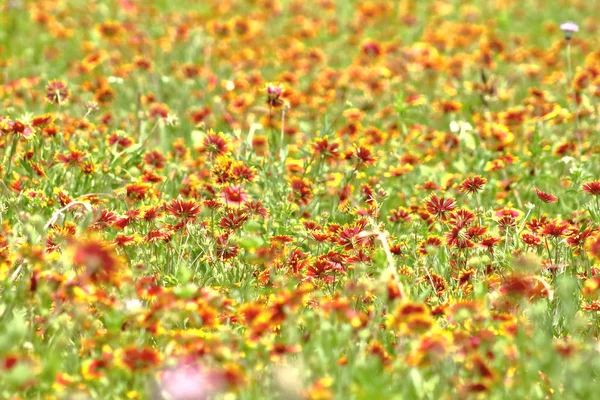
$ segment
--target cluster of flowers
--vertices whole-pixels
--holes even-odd
[[[123,0],[83,3],[72,0],[3,3],[0,23],[17,33],[0,45],[0,157],[0,398],[154,398],[158,399],[261,398],[308,399],[357,398],[474,398],[478,396],[530,398],[591,398],[598,392],[600,367],[597,338],[600,333],[600,169],[597,162],[600,83],[599,21],[583,19],[581,32],[575,23],[532,25],[539,10],[525,10],[512,2],[428,2],[300,0],[196,1],[190,7],[158,1]],[[508,30],[497,15],[507,15],[530,31]],[[593,15],[593,4],[579,3],[578,15]]]

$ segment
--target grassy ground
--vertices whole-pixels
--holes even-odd
[[[446,399],[461,398],[594,399],[600,388],[598,346],[600,299],[600,193],[599,140],[600,58],[596,1],[337,1],[333,0],[141,1],[11,0],[0,3],[0,225],[0,397],[42,399]],[[559,26],[569,19],[580,27],[569,40]]]

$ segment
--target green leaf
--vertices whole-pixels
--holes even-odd
[[[25,311],[13,312],[13,319],[9,323],[5,334],[9,340],[15,343],[20,343],[24,338],[27,332],[27,325],[25,319]]]
[[[255,249],[259,247],[263,244],[264,244],[264,240],[259,236],[244,236],[238,240],[238,244],[244,249],[248,250]]]
[[[472,132],[464,129],[461,130],[460,139],[461,141],[466,148],[472,151],[476,149],[476,142],[475,137]]]
[[[192,276],[193,274],[192,272],[185,263],[181,263],[178,267],[176,277],[177,275],[177,280],[181,283],[188,282]]]
[[[414,368],[413,368],[410,373],[410,377],[417,396],[419,399],[424,398],[425,394],[425,390],[423,378],[422,378],[421,374],[418,369]]]
[[[188,283],[184,285],[174,288],[174,292],[179,298],[186,299],[192,299],[195,295],[198,289],[197,285],[196,285],[192,283]]]
[[[244,224],[244,229],[246,232],[253,233],[260,232],[262,228],[262,226],[259,222],[252,220],[250,220]]]

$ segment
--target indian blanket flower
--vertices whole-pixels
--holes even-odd
[[[390,211],[390,215],[388,216],[388,220],[392,223],[410,222],[411,220],[410,210],[407,209],[403,207],[399,207],[398,209],[393,209]]]
[[[516,273],[505,278],[500,288],[500,292],[504,295],[529,299],[538,298],[548,296],[550,292],[548,284],[540,278],[536,276],[524,275]]]
[[[359,165],[373,165],[377,159],[373,155],[372,150],[365,146],[356,146],[351,156],[357,160]]]
[[[151,186],[147,184],[143,183],[133,183],[125,186],[126,196],[127,198],[134,201],[144,200],[151,192]]]
[[[600,194],[600,180],[594,180],[596,181],[591,181],[583,184],[581,188],[585,192],[591,195],[595,196],[599,196]]]
[[[502,238],[490,236],[486,236],[479,242],[479,246],[485,249],[490,252],[493,252],[494,246],[500,242]]]
[[[110,244],[93,239],[86,240],[72,243],[73,251],[72,261],[75,266],[83,269],[79,275],[82,279],[91,281],[93,283],[109,283],[120,284],[119,277],[120,273],[123,268],[123,262],[119,256],[111,248]]]
[[[499,217],[498,216],[497,222],[500,229],[505,230],[509,228],[513,227],[517,225],[517,219],[510,215],[504,215]]]
[[[12,121],[10,126],[13,133],[20,137],[22,137],[26,139],[29,139],[32,135],[34,131],[30,125],[22,122],[18,120],[17,120],[13,122]]]
[[[596,234],[588,238],[585,245],[587,254],[590,258],[596,261],[600,261],[600,235]]]
[[[123,30],[123,28],[119,22],[112,20],[107,20],[97,27],[98,30],[102,37],[109,39],[116,39]]]
[[[267,95],[267,104],[271,107],[279,107],[285,103],[281,97],[284,92],[283,86],[269,82],[266,86],[264,90]]]
[[[468,210],[464,209],[460,209],[450,213],[449,218],[450,224],[460,229],[469,226],[473,222],[475,218],[475,214]]]
[[[136,372],[142,372],[147,371],[159,365],[162,359],[162,355],[154,349],[147,347],[141,347],[131,346],[123,349],[120,349],[115,353],[116,357],[121,365],[130,370]]]
[[[84,152],[76,150],[72,150],[67,154],[56,154],[56,161],[60,163],[64,164],[65,167],[77,166],[81,166],[86,156]]]
[[[473,176],[475,177],[468,178],[461,182],[460,188],[463,192],[471,194],[476,193],[482,190],[484,185],[488,182],[486,179],[480,176]]]
[[[106,106],[110,104],[114,100],[116,96],[116,92],[112,87],[107,84],[104,84],[95,91],[94,96],[94,101],[98,104]]]
[[[421,242],[418,248],[418,253],[422,255],[432,254],[436,252],[438,247],[442,246],[443,242],[441,238],[436,236],[430,236],[425,240]]]
[[[247,165],[242,161],[237,161],[232,164],[231,169],[231,173],[236,181],[245,182],[250,182],[254,181],[256,177],[256,173],[255,169]]]
[[[294,202],[300,205],[308,205],[312,198],[312,187],[308,180],[299,177],[295,177],[291,179],[290,186],[292,191],[289,195],[289,200]]]
[[[184,200],[180,198],[173,200],[165,206],[165,210],[167,213],[185,221],[189,221],[194,220],[201,211],[201,205],[197,203],[193,200]]]
[[[60,105],[65,103],[69,100],[70,93],[65,82],[60,80],[51,80],[46,87],[46,99],[49,103],[56,104]]]
[[[230,211],[225,214],[221,219],[219,223],[221,227],[231,231],[236,230],[242,226],[248,219],[248,215],[243,212],[237,210],[240,209],[234,209],[234,211]]]
[[[399,304],[395,309],[392,314],[388,316],[387,326],[393,330],[412,335],[416,335],[428,331],[433,325],[434,321],[431,315],[430,309],[424,303],[418,303],[406,302],[408,303]]]
[[[239,186],[226,186],[221,192],[221,198],[224,203],[231,206],[239,206],[248,200],[248,196],[245,190]]]
[[[522,240],[527,246],[534,247],[540,246],[542,242],[540,238],[537,235],[528,233],[523,233],[521,237]]]
[[[469,235],[468,231],[463,229],[459,227],[452,227],[450,231],[446,234],[446,242],[448,246],[455,247],[460,249],[471,248],[475,247],[475,245],[471,239],[471,235]]]
[[[156,150],[152,150],[154,151],[149,151],[143,156],[144,161],[147,165],[157,169],[163,169],[167,160],[165,156],[158,151]]]
[[[201,152],[209,154],[211,156],[215,156],[224,155],[228,153],[230,148],[229,142],[221,132],[216,133],[210,129],[206,134],[202,141]]]
[[[239,246],[229,240],[229,235],[227,234],[217,236],[216,241],[216,253],[218,257],[224,260],[228,260],[236,256],[239,250]]]
[[[243,205],[242,209],[246,213],[250,215],[262,216],[263,217],[267,216],[268,210],[264,207],[262,202],[260,201],[246,201]]]
[[[453,198],[439,197],[433,193],[425,202],[425,206],[429,214],[445,222],[447,214],[454,210],[456,207],[456,202]]]
[[[434,364],[442,361],[452,347],[452,336],[447,332],[428,332],[419,339],[418,347],[411,351],[407,358],[407,364],[415,366],[419,365],[424,366]]]
[[[566,235],[568,231],[569,226],[568,222],[556,220],[552,220],[543,227],[541,234],[544,236],[550,236],[556,238]]]
[[[36,116],[31,119],[31,123],[32,127],[37,128],[42,128],[48,126],[53,120],[52,114],[45,114]]]
[[[324,158],[328,160],[332,160],[338,157],[340,153],[339,150],[339,143],[335,142],[330,142],[328,136],[323,136],[325,137],[315,139],[312,144],[312,148],[315,153]]]
[[[539,199],[543,202],[546,203],[555,203],[559,200],[558,199],[557,197],[549,193],[544,192],[538,189],[539,188],[534,188],[534,191]]]

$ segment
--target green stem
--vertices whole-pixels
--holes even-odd
[[[7,162],[7,169],[4,177],[7,178],[9,177],[12,169],[12,163],[13,157],[16,151],[16,148],[18,144],[18,136],[15,134],[13,134],[13,138],[10,151]]]
[[[578,142],[578,146],[579,150],[578,153],[581,160],[583,148],[582,150],[582,141],[581,136],[579,130],[579,117],[577,111],[578,106],[577,103],[577,94],[574,86],[573,85],[573,77],[571,55],[571,44],[569,40],[567,43],[567,52],[566,50],[567,55],[568,73],[568,84],[571,88],[573,94],[574,108],[574,115],[576,131],[576,135]]]

